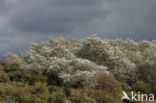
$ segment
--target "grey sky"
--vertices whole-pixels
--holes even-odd
[[[120,38],[125,39],[129,38],[137,41],[145,39],[149,40],[156,39],[156,0],[0,0],[0,54],[3,54],[7,52],[12,52],[28,48],[30,43],[33,42],[47,41],[50,36],[56,37],[61,36],[65,37],[82,38],[94,34],[96,34],[103,38],[114,39]]]

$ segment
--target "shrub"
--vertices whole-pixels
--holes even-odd
[[[6,64],[5,68],[2,70],[4,71],[8,74],[8,78],[12,81],[20,82],[24,82],[26,80],[27,72],[21,69],[20,68],[20,64],[14,63],[10,63]]]
[[[108,72],[107,69],[107,67],[100,66],[96,64],[95,63],[85,59],[80,59],[76,57],[73,53],[73,51],[75,51],[73,44],[69,43],[71,42],[62,38],[57,40],[52,40],[52,39],[48,42],[46,42],[38,44],[32,44],[32,45],[31,49],[28,52],[24,53],[19,54],[21,55],[12,54],[8,54],[7,59],[9,64],[18,64],[14,66],[18,66],[15,68],[18,68],[31,71],[34,74],[42,74],[47,76],[48,78],[48,84],[54,84],[52,83],[59,85],[72,86],[79,87],[84,85],[87,80],[88,82],[91,78],[92,80],[95,74],[96,75],[101,72]]]
[[[98,89],[102,89],[111,93],[119,93],[121,91],[121,87],[118,81],[112,76],[105,73],[101,73],[103,74],[99,74],[96,78],[96,83],[97,81],[96,88]]]
[[[50,61],[49,59],[50,64],[48,69],[47,70],[46,75],[47,73],[48,77],[49,84],[53,84],[49,82],[51,82],[51,80],[54,80],[61,83],[63,85],[69,85],[78,86],[83,85],[83,83],[89,79],[91,79],[94,75],[99,73],[100,72],[108,72],[106,67],[96,65],[96,64],[87,60],[79,59],[65,60],[67,59],[61,58],[52,57]],[[16,73],[15,70],[11,76],[11,80],[15,80],[16,81],[21,78],[22,80],[22,76],[25,76],[24,72],[20,72],[21,70],[17,71]],[[41,71],[40,70],[36,71],[39,73],[36,74],[40,74]],[[31,68],[32,70],[33,72],[33,68]],[[45,70],[41,70],[43,71]],[[31,75],[30,77],[32,77]],[[42,75],[41,77],[43,77]],[[36,78],[38,78],[37,76]],[[42,72],[43,73],[45,72]]]
[[[58,95],[55,99],[55,102],[53,103],[66,103],[67,99],[65,98],[63,98],[59,96]]]
[[[55,97],[52,95],[50,95],[48,99],[48,103],[53,103],[55,101]]]
[[[4,78],[6,78],[7,75],[7,77],[10,81],[19,82],[25,82],[32,85],[33,84],[36,82],[47,82],[47,77],[41,74],[35,74],[25,69],[21,69],[20,66],[20,64],[12,63],[13,64],[8,63],[8,65],[7,63],[4,69],[0,70],[0,74],[1,73],[3,74],[1,75],[0,76],[4,75],[3,76],[1,79]]]
[[[105,73],[100,73],[102,74],[97,75],[96,80],[96,85],[93,90],[93,88],[88,88],[87,91],[89,97],[94,99],[98,102],[96,103],[115,103],[120,102],[121,94],[122,93],[121,90],[121,86],[119,82],[111,75],[109,75]]]
[[[54,93],[53,94],[55,98],[54,103],[66,103],[68,101],[65,94],[61,91],[58,91]]]
[[[82,96],[78,95],[80,96],[71,96],[70,99],[72,103],[96,103],[96,101],[86,96]]]
[[[17,102],[22,103],[47,103],[49,96],[48,88],[47,88],[46,84],[38,82],[36,83],[32,86],[27,86],[27,85],[14,88],[14,90],[12,92],[10,97],[14,98]]]
[[[148,84],[155,85],[156,85],[156,78],[155,80],[156,76],[155,74],[156,72],[156,63],[152,61],[147,60],[142,63],[138,65],[139,70],[138,71],[138,80],[141,80],[148,83]]]
[[[144,82],[139,80],[140,81],[138,81],[134,84],[133,89],[138,92],[147,93],[149,93],[150,89],[150,86]]]
[[[133,84],[136,80],[138,74],[137,73],[138,69],[136,64],[132,62],[128,59],[127,58],[123,58],[121,59],[120,59],[116,61],[118,65],[116,67],[113,72],[115,72],[113,74],[115,75],[118,80],[119,78],[118,77],[122,78],[122,79],[126,80],[126,81],[129,85],[133,85]]]
[[[45,83],[37,82],[33,85],[33,92],[31,93],[35,93],[41,100],[43,98],[44,99],[48,98],[48,94],[49,94],[47,86]]]
[[[143,62],[138,65],[138,69],[139,67],[138,71],[137,75],[138,73],[137,82],[135,83],[135,87],[137,85],[136,89],[143,88],[145,88],[140,91],[147,92],[154,92],[155,91],[155,87],[154,87],[156,84],[156,78],[155,80],[156,76],[155,74],[156,72],[156,68],[155,70],[156,64],[156,63],[152,61],[147,60]],[[137,87],[142,84],[144,87],[139,86],[141,87]],[[148,88],[145,87],[148,86]]]
[[[49,85],[48,87],[48,91],[51,93],[55,92],[61,89],[57,86]]]
[[[0,67],[2,68],[6,66],[6,63],[4,61],[0,60]]]
[[[47,82],[47,77],[43,75],[39,74],[35,74],[28,72],[28,74],[26,76],[26,81],[24,82],[28,82],[31,86],[32,85],[36,82],[40,82],[45,83]]]
[[[8,82],[9,80],[8,74],[1,70],[0,71],[0,82]]]
[[[9,97],[12,92],[14,89],[14,87],[8,83],[0,83],[0,101],[5,101],[10,99],[10,97]]]
[[[69,103],[73,102],[92,103],[113,103],[120,102],[119,97],[120,99],[121,88],[127,91],[131,90],[131,86],[134,91],[148,92],[152,92],[156,93],[156,74],[156,48],[155,41],[150,42],[148,41],[142,41],[138,43],[131,40],[124,41],[120,40],[102,40],[96,36],[92,36],[82,41],[77,41],[61,38],[54,40],[52,39],[48,42],[43,42],[39,44],[32,44],[31,48],[26,52],[19,54],[20,55],[9,53],[6,57],[7,63],[1,62],[0,60],[0,101],[7,101],[12,102],[16,101],[22,103],[45,103],[49,102],[56,103]],[[84,90],[80,89],[74,89],[69,87],[83,87]],[[65,86],[62,88],[58,87],[60,86]]]
[[[70,88],[65,87],[64,89],[64,93],[65,93],[67,97],[71,96],[71,92]]]
[[[122,93],[119,93],[115,95],[107,91],[105,91],[100,89],[96,90],[98,89],[93,89],[91,88],[87,90],[88,96],[93,99],[96,100],[97,103],[120,103],[121,99],[119,98],[121,98],[120,94]]]
[[[14,89],[11,94],[12,96],[11,97],[15,99],[15,101],[19,102],[28,103],[30,101],[32,101],[30,93],[27,91],[27,87],[17,87],[19,88],[14,88]],[[34,98],[34,100],[35,100],[35,99]]]
[[[57,81],[58,81],[64,85],[70,86],[74,86],[78,87],[79,86],[83,86],[88,80],[93,78],[94,76],[95,75],[101,72],[107,72],[107,68],[102,66],[99,66],[94,63],[87,60],[79,59],[68,60],[60,59],[56,58],[55,60],[54,58],[52,63],[55,64],[51,66],[48,71],[48,74],[52,75],[56,75],[52,77],[56,77],[54,78],[48,78],[51,79],[55,79],[57,76]]]
[[[109,50],[109,48],[107,44],[107,42],[105,42],[98,37],[96,36],[92,36],[88,38],[82,42],[82,47],[78,50],[76,54],[78,58],[79,57],[85,59],[87,59],[96,63],[100,65],[106,66],[110,69],[113,69],[115,65],[114,64],[115,62],[113,60],[111,55],[108,50]]]

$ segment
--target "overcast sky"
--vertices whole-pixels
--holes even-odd
[[[145,39],[149,40],[156,39],[156,0],[0,0],[0,55],[1,55],[7,52],[14,52],[20,50],[27,49],[31,42],[35,42],[46,41],[48,40],[49,36],[57,37],[61,36],[66,37],[79,38],[83,38],[89,36],[93,34],[97,34],[99,36],[104,39],[115,39],[120,38],[125,40],[126,38],[132,39],[137,41]]]

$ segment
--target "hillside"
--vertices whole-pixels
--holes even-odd
[[[92,36],[82,40],[76,40],[61,38],[54,39],[50,38],[48,42],[43,42],[39,44],[32,44],[29,50],[25,52],[18,54],[11,53],[6,56],[7,63],[0,61],[0,101],[3,103],[121,103],[122,91],[126,91],[128,94],[131,91],[145,93],[149,94],[150,93],[156,94],[156,41],[145,41],[135,42],[132,40],[122,41],[124,40],[103,40],[96,36]]]

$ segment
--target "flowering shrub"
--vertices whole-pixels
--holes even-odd
[[[103,40],[96,36],[92,36],[82,41],[77,41],[60,38],[55,40],[51,38],[48,42],[43,42],[39,44],[32,44],[30,50],[19,55],[10,53],[7,56],[8,63],[13,64],[18,64],[21,69],[25,69],[29,70],[34,73],[48,75],[48,81],[56,80],[58,84],[65,85],[75,86],[76,85],[94,85],[96,81],[94,76],[98,75],[101,72],[109,72],[114,75],[119,75],[115,77],[117,78],[119,76],[125,80],[131,85],[136,82],[138,77],[137,73],[140,69],[143,62],[149,61],[154,64],[156,63],[156,45],[154,41],[151,42],[147,41],[142,41],[137,43],[131,40],[124,41],[120,40]]]
[[[60,38],[55,40],[51,38],[48,42],[43,42],[39,44],[33,43],[31,47],[28,51],[22,52],[18,54],[9,53],[6,57],[7,63],[0,61],[0,101],[12,103],[17,102],[28,103],[65,103],[65,102],[69,103],[73,102],[74,103],[113,103],[120,102],[120,96],[121,89],[128,91],[134,90],[135,91],[147,92],[156,94],[156,56],[156,41],[145,41],[135,42],[131,40],[124,41],[122,40],[103,40],[96,36],[92,36],[88,38],[83,40],[75,40]],[[74,87],[80,87],[78,89]],[[66,88],[64,90],[61,88]]]
[[[87,59],[96,63],[100,65],[106,66],[110,68],[109,69],[115,68],[114,67],[114,63],[111,53],[109,52],[109,48],[107,42],[102,40],[99,37],[93,36],[88,38],[82,42],[82,47],[78,50],[76,56],[82,58]]]
[[[121,59],[120,59],[116,61],[118,65],[116,67],[113,72],[114,74],[118,75],[122,78],[123,78],[129,82],[129,84],[133,83],[133,81],[134,83],[137,77],[137,73],[138,69],[136,64],[132,62],[128,59],[127,58],[123,58]]]
[[[99,73],[103,72],[107,72],[108,74],[107,67],[99,66],[92,62],[87,60],[81,59],[77,59],[67,60],[63,58],[59,58],[53,57],[55,58],[52,58],[50,67],[48,68],[47,73],[50,74],[57,76],[61,80],[63,84],[72,85],[83,85],[88,81],[92,78]]]
[[[56,79],[57,82],[62,85],[77,86],[89,85],[94,85],[94,83],[86,83],[89,81],[94,81],[94,76],[102,72],[105,72],[110,73],[107,71],[107,67],[95,64],[95,63],[85,59],[80,59],[75,56],[74,53],[75,50],[78,49],[78,45],[77,47],[73,47],[74,43],[73,44],[69,41],[62,38],[61,39],[55,40],[50,39],[50,41],[48,42],[37,44],[32,44],[32,46],[29,51],[25,53],[21,53],[21,55],[11,54],[10,53],[7,57],[8,62],[11,63],[16,63],[20,65],[20,68],[29,70],[35,73],[48,75],[50,77],[47,79]]]

